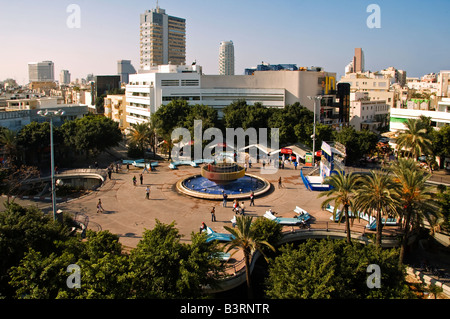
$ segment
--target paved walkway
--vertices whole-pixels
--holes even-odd
[[[123,245],[130,248],[135,247],[141,238],[145,229],[153,229],[156,218],[164,223],[176,222],[176,226],[182,235],[184,240],[189,240],[192,232],[197,232],[203,221],[216,232],[226,232],[223,226],[231,225],[230,221],[234,215],[231,209],[232,198],[229,198],[228,207],[222,207],[222,201],[215,201],[196,199],[179,194],[175,189],[174,185],[180,179],[198,173],[200,169],[187,166],[181,166],[176,170],[168,169],[168,162],[161,162],[156,171],[143,174],[143,185],[140,184],[139,175],[143,169],[130,168],[129,172],[124,169],[118,173],[113,173],[111,180],[107,180],[99,190],[81,198],[59,204],[57,208],[72,212],[83,212],[89,216],[89,228],[97,230],[103,229],[119,235]],[[319,193],[306,190],[299,175],[301,170],[288,166],[272,175],[261,175],[258,164],[250,169],[249,173],[264,177],[273,185],[272,190],[266,195],[255,199],[255,206],[249,207],[249,201],[244,201],[246,205],[246,214],[260,218],[270,208],[282,217],[293,217],[295,207],[299,206],[309,212],[313,217],[313,221],[329,221],[330,213],[322,210],[320,206],[323,199],[317,199]],[[101,214],[96,214],[96,206],[98,199],[102,200],[105,213]],[[216,222],[211,222],[210,210],[216,206]],[[150,199],[146,199],[146,186],[151,188]],[[277,181],[281,175],[284,186],[279,189]],[[132,179],[135,175],[137,179],[137,186],[133,186]],[[363,225],[368,222],[362,221]]]

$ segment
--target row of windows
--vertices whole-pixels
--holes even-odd
[[[130,116],[137,118],[145,119],[149,119],[149,116],[146,116],[130,112],[130,114],[129,112]]]
[[[142,104],[130,102],[128,105],[132,107],[136,107],[146,109],[150,106],[148,105]]]
[[[199,80],[193,79],[189,80],[181,80],[181,86],[199,86]],[[161,82],[161,86],[180,86],[180,81],[178,80],[162,80]]]

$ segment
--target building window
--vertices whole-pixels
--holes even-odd
[[[161,86],[179,86],[179,80],[161,80]]]

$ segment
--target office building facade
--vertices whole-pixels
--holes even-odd
[[[181,65],[186,63],[186,20],[182,18],[167,15],[164,9],[158,8],[149,10],[140,16],[140,69],[144,70],[148,70],[153,66],[169,64]]]
[[[159,107],[178,99],[185,100],[190,104],[205,104],[218,110],[219,117],[221,117],[223,108],[239,100],[245,100],[249,105],[258,103],[271,108],[282,108],[286,105],[298,102],[312,111],[315,104],[307,96],[324,95],[320,108],[316,110],[321,113],[321,123],[331,124],[337,122],[336,111],[338,107],[333,104],[336,97],[336,73],[325,72],[316,70],[312,71],[272,71],[256,72],[252,75],[206,75],[202,74],[200,65],[161,65],[149,71],[144,71],[134,75],[130,75],[130,81],[126,88],[126,119],[128,123],[141,123],[150,120],[151,115],[157,111]]]
[[[54,77],[54,63],[51,61],[44,61],[40,62],[32,62],[28,64],[29,78],[29,82],[52,82],[55,80]]]

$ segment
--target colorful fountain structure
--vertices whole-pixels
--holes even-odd
[[[181,180],[177,182],[176,187],[179,192],[192,197],[207,199],[219,200],[223,200],[223,193],[226,193],[230,199],[242,199],[249,198],[252,191],[256,197],[268,191],[271,185],[268,181],[260,177],[250,174],[246,174],[245,168],[232,160],[224,158],[201,166],[201,173]]]

